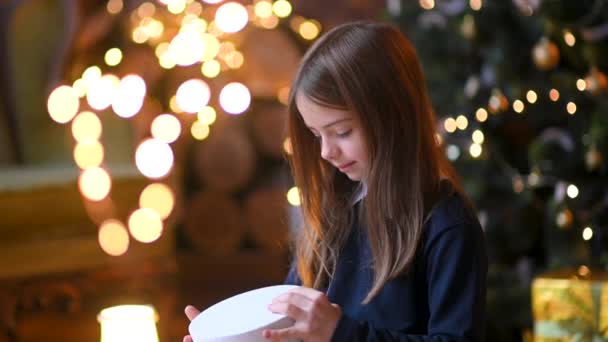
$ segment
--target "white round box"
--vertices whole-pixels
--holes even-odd
[[[268,310],[268,306],[276,296],[298,287],[293,285],[276,285],[253,290],[236,295],[211,306],[199,314],[189,325],[188,330],[194,342],[270,342],[262,334],[263,329],[282,329],[293,325],[293,320],[287,316],[273,313]]]

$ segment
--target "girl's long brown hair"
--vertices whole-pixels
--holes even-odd
[[[436,142],[435,117],[426,89],[424,77],[413,46],[399,30],[388,24],[368,22],[356,22],[339,26],[326,33],[305,54],[292,86],[289,101],[289,134],[293,151],[290,162],[296,185],[300,192],[304,223],[296,247],[297,269],[304,286],[319,288],[328,286],[336,266],[338,255],[350,233],[353,218],[351,201],[357,185],[320,157],[320,146],[304,123],[295,102],[298,93],[323,106],[349,110],[359,116],[370,154],[370,170],[366,177],[367,195],[363,203],[366,231],[373,257],[374,281],[363,303],[368,303],[381,289],[387,281],[407,271],[412,264],[421,237],[425,216],[437,200],[440,180],[445,178],[460,192],[460,187],[452,168]]]

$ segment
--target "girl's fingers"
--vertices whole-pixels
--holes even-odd
[[[190,335],[186,335],[185,337],[184,335],[183,342],[193,342],[193,341]]]
[[[295,304],[287,302],[275,302],[270,304],[268,308],[272,312],[286,315],[291,318],[295,320],[302,320],[306,318],[307,314],[302,308]]]
[[[189,320],[192,321],[199,313],[200,315],[200,311],[193,306],[189,305],[185,307],[185,313]]]
[[[296,292],[287,292],[277,297],[273,300],[272,304],[279,303],[287,303],[295,305],[301,309],[306,311],[309,310],[312,305],[312,301],[308,297]]]
[[[263,335],[266,339],[273,340],[285,340],[290,339],[301,338],[302,334],[297,330],[292,327],[290,328],[278,329],[274,330],[272,329],[268,329],[263,331]]]

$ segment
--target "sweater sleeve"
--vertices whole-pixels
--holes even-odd
[[[487,264],[487,259],[483,234],[478,224],[461,223],[441,230],[434,234],[429,235],[422,247],[426,263],[426,281],[428,285],[428,305],[430,313],[426,335],[412,335],[400,331],[375,328],[370,322],[354,320],[344,314],[339,321],[331,341],[435,341],[439,342],[458,341],[482,341],[485,322],[485,295]]]

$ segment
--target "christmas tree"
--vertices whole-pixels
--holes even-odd
[[[608,2],[599,0],[518,0],[508,1],[486,0],[440,0],[400,1],[387,1],[390,20],[398,24],[414,43],[422,61],[438,118],[441,144],[461,175],[465,188],[474,201],[486,234],[490,259],[487,304],[487,341],[516,341],[529,336],[532,328],[531,285],[534,278],[543,272],[571,267],[581,276],[605,268],[608,263],[606,241],[608,226],[608,164],[605,159],[608,150]]]

